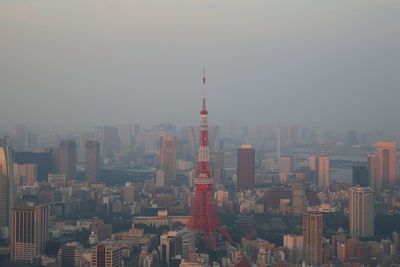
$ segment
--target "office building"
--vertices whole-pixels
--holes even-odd
[[[318,157],[314,156],[310,156],[309,159],[309,168],[312,170],[317,172],[318,168]]]
[[[120,135],[121,145],[122,149],[131,148],[132,146],[132,124],[122,124],[120,128]]]
[[[288,262],[291,264],[299,264],[302,262],[303,256],[303,251],[304,241],[303,236],[299,235],[291,235],[287,234],[289,235],[284,235],[283,240],[284,238],[284,245],[288,250]]]
[[[311,170],[315,171],[315,172],[317,176],[317,184],[321,189],[325,189],[329,187],[330,183],[330,159],[329,157],[325,155],[324,151],[321,151],[321,153],[319,157],[313,156],[309,157],[309,166]]]
[[[350,232],[351,236],[356,237],[374,237],[374,197],[372,189],[368,187],[352,187],[351,192],[349,205],[350,223]]]
[[[57,258],[57,267],[81,267],[82,257],[82,256],[84,249],[82,245],[78,242],[71,242],[61,246],[58,251]]]
[[[329,187],[330,183],[330,160],[328,156],[327,156],[322,152],[320,156],[318,158],[318,185],[319,187],[324,189]]]
[[[372,154],[368,154],[367,162],[368,178],[369,183],[371,187],[374,191],[375,193],[379,193],[381,190],[381,186],[378,177],[378,158],[376,153],[370,153]]]
[[[281,157],[281,127],[278,127],[276,130],[276,142],[275,140],[276,153],[275,155],[277,160],[279,160]]]
[[[75,141],[71,140],[66,140],[59,143],[59,172],[60,174],[64,174],[66,175],[68,179],[74,179],[76,175],[77,157],[77,150]]]
[[[238,180],[237,184],[238,190],[254,189],[255,181],[255,148],[250,145],[241,145],[237,152],[237,170]]]
[[[157,187],[161,187],[165,185],[165,175],[163,171],[162,170],[158,170],[156,173],[156,185]]]
[[[295,168],[295,162],[293,157],[284,156],[278,159],[280,176],[280,181],[281,183],[285,183],[288,179],[290,175],[294,172]]]
[[[353,176],[352,183],[353,181],[353,186],[357,186],[358,185],[362,187],[366,187],[370,186],[368,170],[366,166],[353,166],[353,173],[352,178]]]
[[[377,171],[377,177],[382,185],[386,185],[390,183],[394,183],[397,178],[397,162],[396,143],[392,142],[378,142],[376,145],[376,152],[378,160]]]
[[[100,146],[99,142],[93,141],[88,141],[85,146],[86,150],[85,151],[85,178],[89,181],[94,182],[99,178],[100,160]]]
[[[123,267],[122,249],[121,247],[117,247],[100,244],[93,247],[92,246],[91,253],[91,266],[94,267]]]
[[[176,136],[168,135],[161,135],[160,138],[160,168],[164,173],[164,183],[165,185],[169,185],[173,184],[176,178]]]
[[[305,209],[305,193],[304,184],[305,174],[301,173],[295,173],[294,179],[292,185],[292,209],[293,215],[301,216],[304,213]]]
[[[160,236],[160,245],[159,249],[160,253],[160,257],[162,266],[171,266],[175,260],[176,255],[181,255],[182,242],[181,237],[178,236],[176,232],[171,231],[167,233]]]
[[[53,160],[53,156],[58,158],[58,149],[54,150],[54,155],[52,155],[52,152],[14,152],[15,158],[14,163],[19,164],[35,164],[37,167],[37,181],[47,181],[48,174],[51,173],[56,172],[55,163],[59,160]]]
[[[13,164],[12,151],[7,147],[0,147],[0,225],[1,237],[4,239],[8,239],[9,216],[12,208],[14,204],[14,188],[13,181],[14,183],[13,170]]]
[[[128,204],[133,204],[135,201],[135,188],[133,184],[131,183],[126,183],[124,187],[122,189],[122,197],[123,201],[127,203]]]
[[[41,205],[39,206],[20,206],[12,209],[11,228],[11,260],[14,262],[35,263],[38,258],[44,253],[46,241],[48,240],[48,207]]]
[[[119,146],[119,141],[118,128],[116,127],[108,126],[104,126],[103,131],[103,143],[102,145],[105,151],[106,156],[111,156],[114,151],[118,150]]]
[[[34,184],[37,180],[37,165],[35,164],[13,164],[14,178],[14,185],[19,186],[29,186]]]
[[[223,175],[224,163],[224,159],[222,151],[221,153],[214,153],[210,154],[210,159],[212,176],[215,180],[218,183],[222,183]]]
[[[322,264],[322,241],[323,225],[323,221],[322,214],[317,212],[305,212],[303,216],[303,229],[304,247],[303,245],[305,261],[307,265],[318,266]]]

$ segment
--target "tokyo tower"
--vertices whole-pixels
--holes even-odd
[[[191,216],[188,223],[188,228],[203,234],[210,248],[216,248],[216,230],[220,231],[225,238],[230,242],[233,241],[217,216],[216,209],[214,203],[213,180],[211,177],[210,161],[208,143],[208,112],[206,108],[206,98],[205,94],[206,84],[205,71],[203,70],[202,88],[203,93],[200,128],[200,142],[198,158],[197,177],[195,180],[195,197],[192,205]]]

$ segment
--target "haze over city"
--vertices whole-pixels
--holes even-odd
[[[117,124],[127,121],[147,123],[171,122],[183,125],[196,125],[202,66],[207,66],[209,106],[213,113],[211,124],[223,124],[230,120],[245,125],[256,125],[286,123],[299,123],[313,127],[348,129],[360,129],[397,128],[399,90],[400,44],[400,6],[396,0],[322,1],[317,0],[291,1],[195,0],[97,1],[3,0],[0,4],[0,113],[8,115],[1,118],[0,126],[12,127],[16,122],[36,126],[76,129],[85,125]]]
[[[398,144],[400,140],[399,114],[400,84],[400,2],[392,0],[56,0],[0,0],[0,267],[400,267],[400,163]]]

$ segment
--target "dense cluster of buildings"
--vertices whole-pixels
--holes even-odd
[[[368,137],[351,134],[344,141],[328,133],[318,134],[308,129],[286,128],[252,131],[245,126],[239,134],[230,126],[223,136],[220,127],[209,127],[209,153],[215,205],[222,222],[234,240],[233,244],[217,233],[215,255],[209,251],[203,235],[187,227],[193,205],[197,174],[199,131],[197,127],[183,128],[178,135],[175,125],[161,124],[148,129],[141,129],[139,125],[124,124],[120,128],[105,126],[77,134],[44,138],[28,133],[23,125],[18,125],[12,137],[6,136],[1,139],[0,156],[0,232],[4,244],[1,253],[9,263],[67,267],[90,266],[102,267],[223,266],[398,266],[400,247],[398,235],[394,228],[385,236],[376,234],[376,218],[378,214],[397,217],[400,206],[400,193],[398,185],[396,143],[375,141],[379,136]],[[355,155],[366,158],[362,161],[356,160],[342,169],[353,170],[345,182],[333,177],[344,162],[333,159],[336,155]],[[335,225],[336,218],[345,218]],[[376,143],[373,152],[370,143]]]

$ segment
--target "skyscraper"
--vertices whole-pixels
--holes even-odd
[[[296,173],[292,184],[292,210],[294,215],[296,215],[300,216],[304,213],[305,207],[305,197],[304,182],[305,174],[301,173]]]
[[[239,190],[253,189],[255,184],[255,149],[250,145],[241,145],[237,152],[237,162],[238,182],[238,186],[237,186]]]
[[[132,146],[132,124],[122,124],[120,128],[120,133],[121,147],[124,149],[133,147]]]
[[[161,135],[160,138],[160,168],[164,173],[164,181],[165,185],[171,185],[175,181],[176,175],[176,136],[168,135]]]
[[[330,183],[330,161],[329,157],[325,155],[324,151],[322,149],[320,156],[316,157],[317,156],[313,156],[309,157],[309,165],[310,169],[316,172],[317,178],[317,185],[322,189],[329,187]]]
[[[212,177],[215,179],[216,183],[222,183],[223,174],[224,164],[224,156],[222,152],[218,152],[220,153],[214,153],[210,154],[211,169],[212,173]]]
[[[66,141],[61,141],[59,145],[59,172],[60,174],[64,174],[70,179],[74,179],[76,174],[77,156],[77,150],[75,141],[71,140],[64,140]]]
[[[13,206],[14,202],[14,186],[13,179],[14,181],[13,172],[13,166],[12,151],[7,147],[0,147],[0,225],[1,237],[8,240],[9,215]]]
[[[379,193],[381,188],[380,185],[378,178],[378,158],[376,153],[370,153],[372,154],[368,154],[367,162],[368,176],[369,184],[376,194]]]
[[[322,264],[322,244],[323,222],[323,218],[321,213],[315,212],[305,212],[303,216],[303,225],[304,251],[306,264],[313,266],[318,266]]]
[[[32,207],[26,206],[17,207],[12,209],[11,228],[11,260],[14,262],[19,262],[32,263],[44,253],[45,245],[48,238],[48,207],[41,205]]]
[[[92,267],[122,267],[123,265],[122,252],[122,248],[120,247],[107,246],[107,245],[100,244],[93,247],[92,246],[91,253],[91,261]]]
[[[111,156],[114,151],[118,149],[119,145],[119,141],[118,128],[116,127],[108,126],[104,126],[103,131],[103,149],[104,149],[107,156]]]
[[[378,142],[376,145],[376,153],[378,158],[377,173],[377,178],[381,180],[381,184],[386,185],[390,183],[394,183],[397,177],[397,162],[396,143],[392,142]]]
[[[350,234],[355,237],[374,237],[374,198],[372,189],[368,187],[361,187],[357,186],[352,188],[351,191],[349,208],[350,218]]]
[[[26,147],[26,138],[27,140],[26,134],[26,130],[25,125],[21,124],[17,124],[19,125],[16,125],[15,132],[16,133],[15,138],[14,147],[15,151],[23,151]]]
[[[366,166],[353,166],[353,173],[352,178],[353,176],[352,182],[353,180],[353,186],[357,186],[358,185],[362,187],[366,187],[370,186],[368,170]]]
[[[318,170],[318,157],[314,156],[310,156],[309,159],[309,168],[312,170],[317,172]]]
[[[93,182],[97,180],[99,175],[100,163],[100,145],[98,142],[94,141],[87,141],[86,145],[85,146],[86,149],[85,154],[85,178],[88,180]]]
[[[324,152],[321,152],[321,154],[318,158],[318,186],[325,189],[325,188],[329,187],[330,183],[330,161],[329,157],[324,154]]]
[[[276,145],[275,143],[276,149],[276,159],[279,160],[281,156],[281,127],[278,127],[276,130]]]

